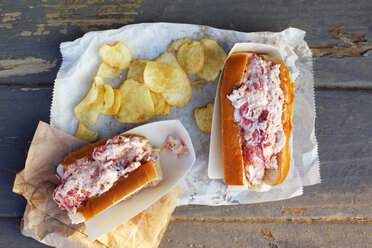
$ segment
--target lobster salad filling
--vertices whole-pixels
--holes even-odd
[[[181,139],[175,138],[173,136],[169,135],[166,140],[163,146],[163,148],[174,153],[175,154],[179,157],[183,155],[187,155],[189,154],[189,150],[187,146],[185,145]]]
[[[280,77],[280,65],[274,64],[270,61],[266,61],[256,54],[254,52],[247,63],[243,79],[239,87],[233,90],[231,94],[227,96],[234,108],[234,118],[240,129],[240,143],[243,149],[243,157],[245,168],[245,172],[247,180],[250,185],[260,185],[266,170],[274,169],[278,169],[277,159],[277,155],[284,147],[286,139],[282,123],[282,116],[284,100],[284,96],[283,91],[280,86],[281,82]]]
[[[83,158],[78,160],[74,163],[69,165],[62,178],[62,184],[57,187],[53,194],[53,198],[61,210],[66,209],[70,215],[75,215],[78,208],[86,201],[91,198],[97,197],[109,190],[121,177],[127,177],[128,173],[136,169],[143,164],[147,162],[156,160],[156,156],[151,154],[149,141],[140,137],[135,136],[131,137],[121,136],[115,136],[107,141],[106,144],[95,148],[92,154],[91,158]]]

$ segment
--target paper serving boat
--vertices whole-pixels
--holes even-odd
[[[117,203],[85,223],[88,233],[88,237],[89,241],[93,241],[102,235],[112,230],[123,223],[129,220],[150,206],[166,194],[182,180],[193,165],[195,161],[195,154],[191,139],[187,131],[180,121],[176,120],[166,120],[147,124],[134,128],[123,133],[133,133],[145,136],[148,138],[152,146],[161,147],[165,141],[169,134],[174,137],[182,139],[184,143],[189,149],[189,155],[179,157],[171,152],[167,151],[162,151],[160,155],[160,161],[163,173],[163,180],[155,187],[146,188],[136,193],[130,198]],[[56,169],[59,175],[63,174],[63,169],[61,165]]]
[[[221,106],[220,93],[221,87],[222,73],[221,73],[218,84],[217,89],[214,105],[211,134],[210,147],[209,151],[208,174],[209,179],[224,179],[224,170],[222,156],[222,144],[221,121]],[[271,55],[272,57],[277,58],[283,60],[279,50],[275,47],[269,45],[257,43],[236,43],[231,50],[229,54],[240,52],[252,52]],[[248,187],[240,186],[228,186],[230,191],[242,190],[246,190]],[[292,159],[292,169],[293,167],[293,157]],[[269,188],[265,189],[268,190]]]

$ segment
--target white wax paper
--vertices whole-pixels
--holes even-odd
[[[293,137],[294,163],[299,175],[291,175],[301,177],[303,186],[320,183],[319,164],[314,124],[315,120],[314,85],[312,71],[312,59],[310,49],[304,40],[305,32],[291,27],[279,33],[264,32],[246,33],[197,25],[162,23],[146,23],[125,26],[120,29],[86,33],[83,37],[72,42],[61,43],[61,52],[63,61],[55,82],[51,112],[51,124],[55,127],[74,136],[78,123],[73,113],[73,109],[85,96],[91,86],[101,61],[98,52],[98,48],[105,43],[113,44],[120,40],[125,42],[132,52],[132,59],[142,58],[152,60],[167,51],[167,47],[173,40],[186,36],[194,39],[211,38],[217,42],[228,52],[235,43],[246,42],[264,43],[278,47],[284,60],[290,70],[293,80],[297,83],[296,93]],[[169,119],[179,119],[188,131],[193,142],[197,160],[185,179],[179,185],[184,189],[178,204],[183,205],[191,204],[218,205],[241,204],[285,199],[302,194],[302,185],[297,183],[291,184],[279,190],[273,190],[264,193],[240,192],[228,192],[223,180],[209,180],[207,170],[210,135],[203,133],[197,128],[193,115],[194,108],[203,106],[214,101],[217,85],[217,80],[206,83],[201,92],[197,92],[193,86],[193,100],[184,108],[171,108],[170,116],[156,116],[148,122]],[[117,122],[110,116],[100,115],[96,126],[90,128],[99,132],[101,138],[106,138],[132,128],[134,124],[125,124]],[[127,76],[125,71],[121,78],[104,81],[115,87],[119,86]]]

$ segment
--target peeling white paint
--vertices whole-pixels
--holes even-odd
[[[27,91],[25,92],[30,91],[38,91],[46,88],[21,88],[21,91]]]
[[[2,68],[2,70],[0,70],[0,78],[2,77],[17,76],[21,76],[29,74],[35,74],[37,73],[49,71],[56,66],[57,62],[57,60],[49,61],[39,58],[31,57],[25,57],[27,58],[19,59],[13,59],[9,58],[4,60],[0,60],[0,68]]]
[[[30,31],[24,31],[19,35],[24,36],[29,36],[33,33]]]
[[[18,17],[22,14],[19,12],[13,12],[11,13],[6,13],[2,14],[2,22],[5,22],[12,21],[16,20],[16,17]]]

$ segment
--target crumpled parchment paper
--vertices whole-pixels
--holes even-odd
[[[72,42],[65,42],[61,44],[61,52],[63,61],[55,82],[51,114],[51,125],[68,133],[74,135],[78,126],[78,122],[73,113],[73,108],[84,98],[91,86],[101,61],[98,52],[98,48],[105,43],[113,44],[117,41],[125,41],[132,53],[132,59],[142,58],[152,60],[167,50],[167,46],[174,40],[185,36],[198,40],[205,38],[210,38],[218,42],[228,53],[235,43],[246,42],[262,43],[275,46],[279,49],[283,58],[291,73],[292,78],[296,82],[293,139],[293,160],[301,183],[286,183],[290,186],[263,193],[248,192],[234,193],[229,192],[223,180],[209,180],[207,171],[210,135],[203,133],[197,128],[193,115],[194,108],[203,106],[214,101],[218,81],[207,82],[200,93],[193,86],[193,97],[189,105],[182,108],[171,108],[170,116],[155,116],[149,122],[167,119],[179,119],[188,131],[193,142],[197,157],[195,164],[186,177],[179,185],[184,189],[178,205],[196,204],[211,205],[218,205],[241,204],[285,199],[302,194],[302,186],[312,185],[320,182],[319,163],[315,133],[315,117],[314,86],[311,51],[304,40],[305,32],[295,28],[289,28],[281,32],[262,32],[246,33],[229,30],[224,30],[198,25],[166,23],[145,23],[125,26],[119,29],[87,33],[83,37]],[[96,126],[90,128],[99,132],[103,139],[133,128],[134,124],[125,124],[117,122],[110,116],[100,115]],[[126,77],[126,71],[121,78],[104,81],[114,87],[118,87]]]
[[[150,207],[131,219],[131,220],[121,225],[114,230],[102,236],[93,242],[89,242],[86,228],[84,224],[75,225],[71,224],[66,211],[60,211],[52,198],[53,191],[60,182],[56,175],[56,168],[66,155],[86,145],[87,143],[54,128],[43,122],[40,122],[37,128],[30,146],[24,170],[17,174],[14,184],[13,191],[24,196],[27,200],[27,204],[21,226],[21,230],[22,234],[33,238],[45,244],[56,247],[149,247],[153,248],[158,247],[171,215],[175,208],[181,192],[179,187],[175,188]]]

